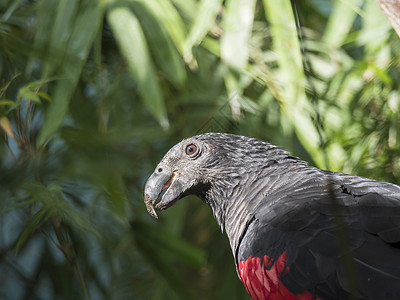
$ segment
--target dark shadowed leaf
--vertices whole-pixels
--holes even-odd
[[[164,102],[156,76],[153,63],[149,54],[148,47],[140,24],[137,18],[128,7],[111,7],[107,15],[110,25],[114,31],[116,39],[123,55],[130,69],[133,78],[137,81],[138,87],[146,105],[165,129],[169,126]]]

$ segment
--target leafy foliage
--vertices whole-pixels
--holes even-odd
[[[155,222],[146,212],[143,203],[143,185],[156,163],[171,146],[185,137],[207,131],[222,131],[254,136],[280,145],[317,166],[399,183],[400,167],[399,150],[400,146],[399,101],[400,41],[374,1],[325,1],[321,0],[283,1],[158,0],[154,1],[128,0],[36,0],[5,0],[0,3],[0,125],[4,143],[0,143],[0,272],[1,298],[8,299],[222,299],[246,299],[246,294],[236,275],[227,239],[219,231],[207,206],[196,199],[186,198]]]

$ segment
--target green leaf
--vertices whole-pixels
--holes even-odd
[[[80,10],[76,17],[73,21],[68,17],[70,24],[66,25],[64,17],[56,27],[65,26],[70,29],[70,37],[65,49],[65,57],[62,62],[62,66],[63,74],[66,78],[58,81],[53,95],[54,102],[48,109],[43,125],[38,138],[38,145],[41,146],[47,142],[51,136],[58,128],[61,124],[68,108],[69,102],[74,92],[78,82],[84,65],[97,33],[100,29],[102,17],[102,9],[99,3],[90,1],[86,6]],[[52,36],[55,40],[50,43],[54,44],[58,41],[63,42],[62,38],[66,38],[65,32],[59,37]],[[64,8],[65,1],[62,1],[58,8],[59,11]],[[58,44],[53,46],[57,48]],[[70,11],[72,7],[67,10]],[[57,30],[52,32],[59,32]]]
[[[20,73],[18,73],[16,74],[0,88],[0,97],[3,97],[5,93],[9,87],[12,82],[18,77],[22,74]]]
[[[296,28],[296,22],[292,10],[290,0],[275,1],[273,0],[264,0],[264,5],[266,17],[270,23],[270,29],[273,41],[273,49],[276,56],[279,69],[279,75],[278,79],[283,90],[284,101],[288,101],[292,104],[298,103],[301,109],[302,102],[304,101],[304,90],[305,78],[303,70],[302,57],[301,51]]]
[[[185,84],[187,80],[186,72],[184,64],[180,55],[172,41],[171,37],[158,17],[154,14],[154,10],[149,8],[148,6],[144,6],[142,2],[134,2],[133,8],[140,21],[141,27],[143,29],[145,38],[154,57],[156,65],[166,74],[166,78],[178,88],[182,88]]]
[[[241,114],[241,105],[238,99],[242,97],[242,92],[243,88],[240,83],[240,77],[237,73],[230,70],[228,70],[225,76],[224,76],[226,88],[229,94],[229,102],[231,110],[232,116],[234,119],[238,120]]]
[[[219,57],[221,53],[221,47],[220,43],[216,40],[207,36],[202,40],[201,45],[216,56],[218,56]]]
[[[181,18],[178,12],[171,2],[170,0],[153,0],[151,1],[141,0],[142,3],[145,4],[148,9],[153,12],[154,16],[162,23],[164,28],[166,29],[178,50],[182,55],[184,51],[184,46],[186,31],[186,27]]]
[[[177,7],[179,11],[181,11],[184,16],[190,19],[194,19],[195,16],[197,11],[198,5],[197,1],[195,0],[172,0],[173,4]]]
[[[17,98],[20,102],[22,98],[23,99],[26,99],[30,101],[32,101],[39,104],[41,103],[41,97],[49,102],[53,102],[50,96],[46,93],[39,90],[43,87],[42,86],[51,81],[57,80],[55,78],[51,79],[44,79],[32,82],[29,83],[21,88],[18,93]]]
[[[385,66],[387,60],[392,59],[391,47],[390,43],[385,42],[390,38],[392,31],[392,26],[388,19],[381,10],[376,1],[372,0],[365,1],[364,16],[362,20],[363,25],[359,31],[357,36],[356,43],[359,45],[365,45],[365,50],[368,56],[377,61],[379,65]]]
[[[109,23],[113,31],[121,52],[127,62],[131,73],[133,77],[137,82],[140,93],[144,100],[146,105],[160,123],[162,127],[167,128],[169,125],[166,113],[166,109],[150,55],[148,47],[141,27],[137,18],[128,7],[118,6],[111,7],[107,15]]]
[[[276,0],[263,0],[265,12],[267,18],[270,23],[270,28],[273,41],[273,48],[277,59],[278,67],[277,78],[280,84],[281,94],[281,98],[279,99],[282,111],[286,114],[294,126],[296,134],[303,145],[310,154],[317,165],[322,168],[325,168],[325,160],[319,148],[321,141],[317,130],[313,123],[310,115],[312,111],[311,106],[305,94],[305,78],[302,61],[302,55],[297,33],[296,23],[290,0],[274,1]]]
[[[337,47],[341,46],[346,39],[349,33],[352,28],[352,25],[358,13],[360,13],[359,5],[364,1],[361,0],[334,0],[334,8],[329,18],[323,37],[323,41],[333,47]]]
[[[74,23],[74,18],[77,12],[79,1],[77,0],[60,0],[58,3],[57,10],[55,16],[50,16],[46,18],[50,19],[51,17],[53,22],[52,27],[51,34],[49,38],[49,49],[50,55],[55,56],[56,59],[48,60],[44,66],[43,76],[44,78],[49,77],[53,70],[57,68],[59,64],[62,64],[62,60],[65,54],[69,55],[66,52],[71,35],[71,28]]]
[[[226,4],[226,8],[223,25],[224,32],[221,38],[221,58],[230,66],[238,70],[245,69],[249,54],[249,40],[253,24],[255,4],[255,0],[229,0]]]
[[[18,238],[15,247],[15,252],[18,254],[22,247],[32,235],[35,231],[36,231],[49,219],[51,215],[47,209],[43,208],[34,214],[34,215],[25,225]]]
[[[10,137],[14,138],[14,136],[11,124],[8,118],[3,116],[1,116],[0,119],[0,126]]]
[[[190,30],[184,44],[184,58],[186,62],[190,63],[193,58],[192,48],[200,44],[209,31],[213,25],[218,12],[221,8],[222,0],[204,0],[199,3],[198,9],[196,9],[197,13],[190,27]]]
[[[2,22],[6,22],[10,17],[17,8],[18,10],[18,8],[24,0],[14,0],[11,5],[9,5],[8,9],[4,12],[1,18],[1,20]]]
[[[14,106],[17,104],[13,101],[8,99],[4,99],[0,100],[0,105],[5,106]]]
[[[40,98],[45,100],[49,102],[50,103],[54,102],[53,101],[53,100],[47,93],[40,91],[38,91],[37,94]]]
[[[41,103],[40,98],[36,93],[32,91],[29,88],[25,89],[21,89],[21,90],[19,94],[18,100],[25,99],[26,99],[33,102],[40,104]]]

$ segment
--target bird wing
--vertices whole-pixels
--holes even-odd
[[[300,172],[284,176],[280,175],[275,180],[282,187],[264,195],[264,201],[255,202],[253,219],[249,223],[237,250],[238,272],[250,295],[255,299],[346,299],[351,294],[355,294],[358,298],[373,299],[400,299],[400,188],[395,185],[350,175],[318,171],[318,176],[312,172]],[[271,177],[265,187],[271,191]]]

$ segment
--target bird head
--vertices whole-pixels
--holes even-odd
[[[197,195],[210,205],[218,221],[223,202],[228,198],[234,187],[244,182],[243,177],[249,174],[256,176],[258,171],[282,154],[286,156],[286,152],[275,146],[254,138],[222,133],[207,133],[185,139],[170,149],[156,167],[153,173],[146,182],[144,194],[147,210],[153,217],[158,218],[155,209],[160,210],[166,209],[174,204],[180,199],[191,194]],[[158,198],[162,199],[156,204]]]
[[[212,143],[211,139],[206,139],[204,134],[186,139],[177,144],[168,151],[147,181],[145,187],[145,201],[148,211],[152,216],[157,218],[154,207],[159,210],[165,209],[171,206],[184,196],[191,194],[200,194],[207,190],[207,186],[209,186],[212,177],[210,173],[213,166],[215,167],[218,163],[216,155],[218,151],[218,143]],[[156,201],[162,193],[161,200],[155,205]]]

